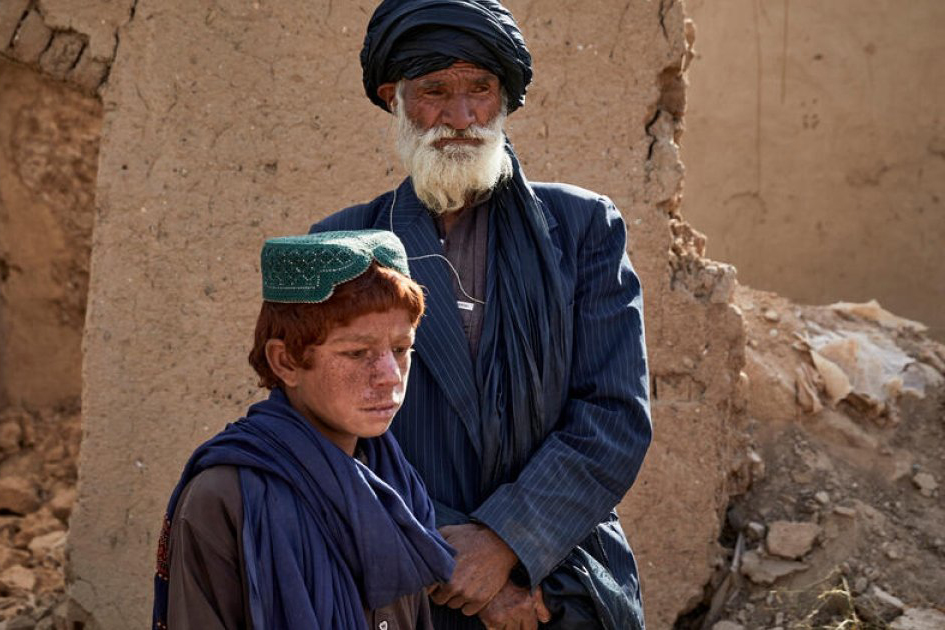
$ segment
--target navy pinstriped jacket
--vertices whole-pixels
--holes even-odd
[[[560,270],[566,292],[572,299],[573,337],[568,396],[558,423],[532,455],[518,478],[482,495],[479,463],[464,426],[478,419],[478,397],[468,343],[463,332],[448,268],[438,257],[409,261],[412,277],[427,290],[427,311],[417,332],[413,365],[405,402],[391,427],[407,458],[418,469],[438,509],[438,525],[450,524],[456,511],[488,525],[516,552],[533,584],[538,584],[563,561],[572,549],[590,536],[595,539],[600,561],[639,607],[639,583],[633,555],[612,511],[636,478],[652,435],[640,284],[625,252],[626,230],[619,212],[608,198],[570,185],[531,183],[550,227],[550,235],[560,254]],[[392,229],[403,242],[409,258],[442,252],[436,226],[407,179],[397,188],[365,204],[349,207],[312,226],[312,230]],[[448,610],[436,611],[437,628],[480,628],[479,621]],[[491,264],[487,270],[487,283],[492,281]]]

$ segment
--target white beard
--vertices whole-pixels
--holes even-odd
[[[411,177],[414,189],[421,202],[437,214],[459,211],[470,200],[487,192],[512,174],[511,157],[505,152],[503,128],[506,116],[504,109],[486,126],[474,125],[461,131],[443,125],[422,131],[406,116],[399,97],[394,110],[397,128],[397,149],[405,168]],[[460,137],[480,139],[482,143],[475,145],[449,143],[439,150],[432,145],[440,139]]]

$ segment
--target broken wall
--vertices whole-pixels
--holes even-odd
[[[390,119],[363,96],[357,52],[374,2],[212,2],[138,0],[117,35],[117,52],[101,97],[105,106],[83,371],[83,439],[78,503],[70,535],[70,580],[76,615],[89,627],[124,628],[145,624],[149,614],[154,554],[166,500],[190,451],[262,396],[245,361],[259,300],[258,251],[266,236],[304,232],[310,223],[341,207],[370,198],[396,185],[404,175],[393,153]],[[624,527],[638,555],[651,628],[668,628],[677,614],[700,596],[711,569],[736,444],[730,439],[737,419],[743,340],[740,316],[731,304],[735,270],[701,260],[703,241],[679,217],[682,170],[677,150],[685,102],[684,68],[688,46],[682,4],[676,0],[586,1],[507,2],[520,22],[535,59],[535,79],[525,108],[510,118],[510,135],[531,179],[569,181],[610,195],[622,210],[629,229],[629,249],[644,282],[656,430],[655,442],[638,483],[620,509]]]
[[[80,343],[88,278],[97,152],[101,115],[99,103],[10,62],[0,59],[0,406],[12,405],[34,409],[77,405],[81,387],[80,370],[81,364]]]
[[[696,59],[693,63],[683,155],[687,168],[685,213],[708,236],[711,256],[737,265],[742,282],[806,303],[879,300],[884,307],[929,325],[932,336],[945,340],[945,206],[945,69],[939,61],[944,52],[945,4],[937,0],[901,2],[735,0],[728,2],[688,1],[687,8],[697,27]]]

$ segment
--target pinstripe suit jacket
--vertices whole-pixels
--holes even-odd
[[[514,550],[534,585],[546,577],[576,545],[593,535],[599,542],[600,558],[620,584],[639,595],[635,562],[612,510],[635,480],[651,438],[641,288],[625,251],[626,233],[620,214],[608,198],[568,185],[531,183],[549,225],[551,237],[560,254],[560,271],[566,293],[573,301],[573,348],[568,375],[569,393],[558,423],[533,453],[518,478],[483,495],[480,485],[480,464],[469,436],[479,416],[473,365],[457,308],[449,271],[442,259],[432,257],[409,261],[413,278],[427,290],[427,310],[416,336],[415,355],[405,402],[391,427],[409,461],[419,470],[437,507],[439,526],[472,518],[489,526]],[[403,242],[409,258],[443,253],[435,224],[407,179],[400,186],[368,203],[347,208],[312,226],[312,231],[374,228],[393,230]],[[439,627],[480,627],[476,619],[440,617]],[[487,285],[495,280],[491,264],[487,268]]]

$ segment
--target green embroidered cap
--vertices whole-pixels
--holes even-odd
[[[329,299],[337,285],[350,281],[364,273],[374,261],[410,277],[406,254],[400,239],[392,232],[380,230],[359,230],[355,231],[336,231],[298,236],[290,236],[268,239],[264,244],[261,255],[262,291],[264,300],[285,303],[318,303]]]

